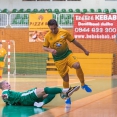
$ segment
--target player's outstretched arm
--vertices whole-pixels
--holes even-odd
[[[89,51],[86,50],[79,42],[74,39],[73,43],[78,47],[83,50],[86,55],[89,55]]]
[[[43,47],[44,50],[53,54],[54,55],[56,55],[57,51],[54,49],[49,48],[47,47]]]

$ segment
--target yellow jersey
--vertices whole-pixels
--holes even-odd
[[[0,62],[3,62],[4,60],[4,58],[6,54],[6,50],[3,48],[1,48],[0,51]]]
[[[58,33],[57,34],[53,34],[50,30],[45,36],[45,40],[43,44],[44,47],[49,47],[56,50],[57,52],[57,54],[55,55],[53,55],[53,59],[56,61],[61,60],[65,58],[71,53],[72,53],[71,49],[70,51],[67,43],[67,39],[70,43],[71,42],[75,39],[74,38],[67,30],[62,29],[58,29]]]

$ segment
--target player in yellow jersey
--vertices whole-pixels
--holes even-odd
[[[85,84],[84,78],[84,74],[82,70],[79,62],[77,56],[74,56],[74,55],[71,50],[70,50],[68,46],[67,41],[71,42],[79,48],[83,50],[83,52],[87,55],[89,55],[89,51],[88,51],[77,41],[75,39],[67,30],[62,29],[58,28],[58,24],[56,20],[54,19],[52,19],[48,21],[48,25],[50,29],[50,30],[45,36],[45,41],[43,45],[43,49],[48,52],[52,53],[54,61],[55,61],[55,64],[59,73],[63,80],[63,87],[65,88],[69,88],[69,76],[68,72],[69,70],[68,66],[72,68],[76,69],[76,73],[81,83],[81,85],[82,89],[83,89],[87,92],[92,92],[91,88],[87,87],[89,86]],[[69,99],[67,99],[66,102],[66,104],[71,104],[71,100]]]
[[[0,80],[2,78],[3,70],[3,69],[5,65],[5,61],[7,56],[6,51],[2,46],[2,42],[0,42]]]

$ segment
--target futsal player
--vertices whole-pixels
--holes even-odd
[[[7,55],[6,51],[3,47],[2,42],[0,42],[0,80],[2,77],[3,71],[4,65],[5,67],[5,62]]]
[[[69,88],[69,73],[68,75],[69,70],[68,66],[72,68],[76,69],[76,73],[81,83],[81,87],[87,92],[92,92],[92,90],[89,86],[85,84],[84,78],[84,74],[81,67],[79,62],[77,56],[75,56],[69,48],[67,42],[67,41],[71,42],[76,46],[82,50],[87,56],[89,55],[89,51],[88,51],[77,41],[76,40],[67,30],[62,29],[58,28],[58,24],[56,20],[54,19],[52,19],[48,21],[48,26],[50,30],[45,36],[45,42],[43,44],[43,49],[48,52],[50,52],[53,56],[54,61],[58,71],[63,80],[63,87],[65,88]],[[71,102],[70,98],[66,100],[66,104],[71,104]]]
[[[24,92],[18,92],[11,90],[11,86],[10,85],[7,81],[3,80],[5,81],[1,81],[0,84],[0,89],[2,89],[2,97],[3,101],[7,104],[5,105],[15,105],[30,106],[41,107],[46,104],[50,102],[55,96],[57,94],[62,93],[68,97],[70,96],[76,91],[80,88],[80,86],[76,86],[71,88],[65,89],[54,87],[56,88],[51,88],[47,87],[43,88],[35,88],[28,90]]]

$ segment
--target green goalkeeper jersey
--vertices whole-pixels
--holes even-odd
[[[14,105],[18,103],[20,100],[21,93],[20,92],[16,92],[11,90],[3,90],[2,94],[4,94],[8,96],[8,99],[7,99],[3,101],[7,103],[6,104],[10,105]]]
[[[18,92],[10,90],[3,90],[2,94],[6,94],[8,97],[8,99],[3,99],[4,102],[8,105],[19,105],[32,106],[34,103],[35,102],[37,101],[38,102],[42,101],[42,99],[37,97],[34,91],[35,91],[36,88],[34,88],[27,91],[23,92]]]

